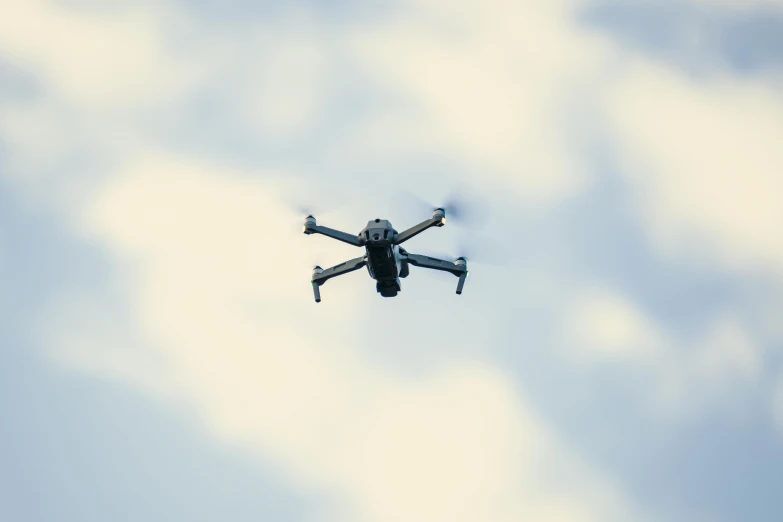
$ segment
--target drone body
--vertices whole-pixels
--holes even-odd
[[[468,274],[466,260],[459,257],[454,263],[422,255],[410,254],[399,245],[431,227],[441,227],[445,225],[445,210],[438,208],[433,213],[432,218],[400,233],[396,231],[388,220],[374,219],[357,236],[326,227],[318,226],[313,216],[309,216],[305,219],[304,234],[321,234],[355,246],[365,248],[365,254],[325,270],[318,266],[313,269],[312,285],[316,302],[320,302],[320,288],[328,279],[354,271],[366,266],[371,277],[376,280],[376,290],[382,297],[395,297],[401,289],[400,279],[409,276],[409,265],[449,272],[459,278],[456,294],[461,294],[465,280]]]

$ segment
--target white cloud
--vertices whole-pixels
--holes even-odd
[[[271,140],[292,139],[318,122],[330,94],[328,78],[337,76],[333,66],[334,53],[325,44],[322,27],[304,13],[294,12],[235,31],[221,26],[206,25],[185,11],[170,6],[76,7],[45,0],[10,3],[0,21],[0,57],[32,81],[33,90],[24,97],[0,102],[0,136],[7,145],[6,176],[46,178],[44,184],[68,171],[61,166],[72,166],[75,159],[110,162],[133,155],[193,116],[184,112],[214,111],[197,122],[208,127],[230,121],[232,127],[265,143]]]
[[[760,383],[763,354],[758,344],[742,321],[730,314],[714,316],[704,330],[691,337],[674,332],[642,310],[629,298],[607,288],[589,288],[572,296],[573,304],[564,316],[564,340],[568,354],[578,356],[577,360],[599,365],[618,363],[637,370],[627,376],[636,380],[640,374],[651,377],[650,384],[634,389],[640,399],[655,410],[674,417],[690,416],[699,411],[707,411],[718,404],[723,408],[743,404],[749,394]]]
[[[578,126],[566,115],[573,102],[580,96],[605,51],[571,20],[567,2],[412,2],[389,20],[353,35],[350,41],[360,62],[387,95],[396,101],[395,110],[383,113],[379,124],[369,123],[369,129],[359,129],[358,144],[350,144],[351,151],[371,149],[373,156],[419,153],[448,159],[480,174],[485,182],[498,178],[519,188],[518,197],[535,200],[556,200],[579,189],[589,176],[580,157]]]
[[[142,154],[145,136],[128,129],[135,151],[114,162],[124,168],[104,186],[81,194],[83,233],[103,244],[119,263],[117,280],[132,313],[120,321],[96,303],[67,299],[61,321],[49,332],[52,357],[85,371],[114,378],[158,396],[187,403],[216,435],[276,463],[289,480],[308,489],[338,493],[347,503],[330,515],[343,520],[637,520],[613,486],[594,469],[578,461],[516,393],[507,374],[477,361],[451,360],[420,379],[405,378],[369,362],[348,309],[356,309],[359,276],[339,281],[342,288],[316,309],[310,300],[308,255],[283,220],[288,214],[278,201],[284,173],[248,173],[169,156]],[[77,14],[41,1],[15,7],[15,22],[0,20],[0,49],[43,75],[57,98],[26,124],[21,110],[3,125],[3,134],[29,151],[17,164],[29,166],[44,143],[48,151],[61,147],[69,125],[58,102],[92,113],[106,106],[137,108],[161,103],[204,86],[206,70],[249,80],[235,95],[249,126],[268,136],[294,137],[322,116],[334,61],[356,58],[380,94],[401,102],[405,111],[379,111],[382,118],[335,145],[339,161],[354,162],[361,156],[382,164],[389,153],[441,155],[521,189],[520,197],[555,200],[580,188],[588,175],[574,144],[568,111],[606,63],[606,50],[571,23],[570,3],[418,3],[367,31],[347,31],[332,49],[308,30],[314,22],[295,18],[257,38],[237,38],[259,52],[259,64],[214,62],[246,48],[218,42],[213,53],[180,66],[167,49],[165,16],[134,11],[121,16]],[[706,233],[725,256],[741,243],[748,255],[729,259],[779,260],[780,246],[769,234],[780,215],[770,204],[780,157],[769,151],[779,131],[771,96],[742,87],[712,96],[666,71],[651,73],[643,66],[618,83],[610,116],[623,141],[624,160],[647,205],[643,206],[663,244],[684,245],[682,229]],[[759,357],[744,330],[730,319],[699,339],[694,354],[681,357],[670,349],[671,335],[625,298],[608,293],[578,303],[577,333],[605,358],[633,361],[650,356],[662,396],[686,399],[732,378],[755,379]],[[747,156],[754,149],[759,160],[748,184],[736,185],[733,174]],[[722,174],[712,181],[717,197],[702,198],[704,170]],[[99,118],[85,136],[113,131],[118,123]],[[765,127],[748,138],[734,126],[748,122]],[[696,140],[699,153],[679,142],[699,137],[712,131],[718,139]],[[743,214],[733,203],[738,187],[745,191]],[[138,342],[117,341],[117,332],[132,331]],[[726,100],[737,104],[725,120],[721,107]],[[345,250],[331,245],[327,254],[343,257]],[[735,139],[748,149],[731,154]]]
[[[0,50],[6,59],[15,61],[42,74],[58,94],[83,105],[89,105],[94,110],[107,104],[119,104],[152,100],[163,101],[181,93],[187,77],[195,73],[192,67],[197,61],[178,62],[170,59],[170,51],[164,35],[173,33],[177,27],[176,19],[164,19],[159,12],[146,9],[130,9],[123,11],[78,11],[58,3],[41,0],[31,0],[23,2],[9,2],[0,21]]]
[[[253,67],[248,79],[241,88],[248,90],[241,97],[249,101],[246,107],[249,112],[243,116],[252,118],[264,135],[291,137],[310,127],[321,118],[330,94],[329,70],[339,66],[316,24],[306,19],[294,19],[260,35],[250,48],[237,52],[248,52],[255,55],[257,67]]]
[[[604,41],[583,30],[572,19],[576,2],[460,2],[414,2],[382,19],[338,33],[306,13],[292,12],[249,33],[204,32],[185,14],[164,9],[75,10],[56,3],[35,0],[9,6],[14,15],[0,19],[0,53],[43,77],[48,99],[0,108],[0,131],[10,150],[10,171],[54,169],[68,159],[77,139],[102,151],[111,146],[130,150],[144,140],[145,131],[131,123],[132,115],[165,107],[167,102],[224,81],[216,94],[232,102],[233,117],[261,139],[292,139],[320,121],[349,63],[358,64],[372,93],[398,102],[392,110],[369,110],[366,122],[328,146],[337,170],[364,162],[397,161],[418,153],[445,158],[504,186],[511,180],[521,198],[552,200],[579,189],[589,177],[589,164],[579,151],[586,129],[567,116],[604,73],[608,63],[622,57]],[[635,185],[640,208],[660,246],[668,252],[719,260],[733,267],[765,267],[779,272],[783,246],[777,230],[783,222],[783,212],[777,203],[783,159],[778,144],[783,138],[783,103],[774,91],[758,84],[719,77],[700,83],[629,54],[631,63],[606,86],[605,110],[613,129],[622,168]],[[171,43],[176,36],[195,44],[187,53]],[[126,118],[104,108],[126,111]]]
[[[326,148],[334,169],[354,168],[363,160],[375,165],[422,154],[444,158],[481,175],[485,182],[513,180],[520,197],[549,201],[578,190],[589,176],[578,150],[584,137],[566,114],[601,61],[603,48],[571,21],[567,3],[461,3],[458,9],[449,2],[412,3],[363,25],[336,29],[304,11],[292,10],[253,27],[232,31],[219,27],[204,27],[188,15],[173,8],[129,8],[122,10],[79,10],[40,0],[12,6],[14,16],[0,20],[0,52],[42,78],[49,100],[23,112],[38,116],[19,127],[4,124],[4,134],[30,153],[24,161],[43,160],[33,152],[41,142],[57,143],[48,133],[67,134],[71,126],[100,137],[115,136],[115,143],[137,143],[151,133],[137,124],[140,117],[171,112],[172,104],[205,91],[219,98],[220,118],[230,118],[232,129],[240,129],[264,143],[297,139],[324,119],[332,102],[350,103],[337,95],[352,96],[356,80],[367,86],[368,99],[385,101],[349,110],[366,123],[340,130],[339,138]],[[3,119],[17,118],[13,108],[4,108]],[[337,115],[336,128],[351,119]],[[51,154],[53,164],[61,157]]]
[[[166,110],[205,77],[208,58],[199,49],[201,61],[175,52],[170,39],[179,34],[182,19],[169,19],[167,10],[133,7],[126,10],[77,8],[61,2],[32,0],[25,2],[8,2],[0,21],[0,57],[28,80],[31,90],[14,98],[0,100],[0,138],[6,146],[2,176],[17,181],[16,186],[25,196],[47,206],[62,206],[61,201],[80,197],[93,165],[114,161],[149,139],[137,126],[140,120]]]
[[[520,189],[516,196],[523,200],[556,200],[579,189],[589,178],[590,164],[579,149],[598,128],[579,119],[609,122],[613,149],[622,171],[632,183],[634,199],[660,249],[673,256],[719,263],[732,268],[780,271],[783,259],[783,209],[775,196],[782,191],[783,147],[783,103],[772,79],[740,79],[719,73],[697,79],[619,47],[612,41],[583,30],[572,18],[578,2],[459,2],[430,1],[410,4],[383,22],[349,38],[359,61],[396,105],[356,131],[358,135],[338,150],[353,162],[367,156],[396,158],[417,154],[442,158],[472,172],[480,172],[485,184],[494,179]],[[599,107],[593,112],[586,108],[593,100]]]
[[[660,347],[661,341],[656,330],[647,317],[632,304],[619,295],[607,289],[595,288],[586,291],[575,299],[575,304],[569,315],[571,320],[568,329],[569,343],[576,352],[586,351],[592,355],[599,354],[606,358],[634,358],[650,356],[652,351]]]
[[[698,357],[699,370],[717,382],[725,384],[737,376],[754,378],[758,376],[761,368],[761,355],[756,344],[744,327],[731,317],[721,317],[714,321],[703,342],[703,351]]]
[[[291,8],[275,16],[246,26],[225,28],[192,24],[203,36],[199,45],[209,53],[206,57],[190,57],[190,59],[204,59],[211,69],[210,78],[205,78],[201,85],[212,98],[208,103],[216,100],[220,108],[229,112],[219,117],[228,117],[231,127],[240,127],[249,134],[258,136],[260,140],[295,140],[322,120],[341,78],[344,66],[334,44],[335,36],[311,13],[300,8]]]
[[[783,101],[777,93],[761,84],[719,77],[701,82],[683,77],[665,68],[634,60],[608,91],[606,110],[614,127],[622,170],[634,185],[636,200],[658,245],[666,252],[741,269],[763,268],[779,273],[783,264],[783,209],[777,195],[783,192]]]
[[[610,484],[569,452],[518,395],[508,376],[497,369],[474,361],[453,359],[423,377],[406,378],[370,362],[350,332],[357,317],[343,312],[358,296],[349,276],[340,283],[342,290],[317,308],[309,299],[308,272],[298,261],[305,253],[297,239],[316,239],[291,235],[280,218],[289,214],[278,203],[278,184],[170,158],[152,156],[108,182],[85,212],[84,233],[102,242],[119,261],[118,282],[126,291],[139,344],[122,349],[98,328],[82,328],[83,321],[98,322],[103,314],[69,314],[73,319],[49,333],[54,357],[79,369],[113,377],[157,395],[187,402],[218,437],[260,454],[268,462],[277,463],[288,480],[307,489],[338,494],[337,510],[315,517],[385,522],[395,520],[518,520],[522,518],[559,521],[628,520],[628,507]],[[155,380],[144,371],[148,360],[159,361]],[[65,306],[72,310],[79,304],[69,300]]]

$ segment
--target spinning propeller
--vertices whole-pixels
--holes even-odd
[[[453,223],[472,228],[479,228],[485,224],[488,218],[489,212],[488,204],[475,195],[468,196],[465,190],[458,191],[454,190],[439,204],[433,204],[407,190],[400,189],[398,200],[406,200],[416,207],[414,211],[417,215],[431,213],[437,209],[445,210],[447,222]]]

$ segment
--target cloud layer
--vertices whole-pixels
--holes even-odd
[[[620,184],[653,260],[676,272],[678,264],[764,283],[771,295],[779,289],[782,215],[776,196],[781,191],[783,108],[774,73],[744,78],[717,69],[697,78],[578,22],[586,2],[449,2],[434,0],[400,4],[347,17],[302,7],[227,26],[184,8],[141,5],[102,10],[41,0],[13,6],[14,16],[0,20],[0,56],[15,79],[33,86],[26,94],[0,92],[0,136],[5,146],[1,181],[31,208],[58,217],[79,240],[101,249],[111,265],[110,291],[122,304],[114,309],[105,294],[72,287],[52,298],[41,340],[49,356],[65,367],[117,382],[193,414],[218,441],[240,448],[316,499],[316,520],[644,520],[633,492],[572,446],[579,434],[563,433],[527,399],[518,372],[494,360],[502,331],[512,331],[522,306],[541,313],[556,331],[525,339],[561,365],[609,368],[617,378],[643,376],[629,394],[647,419],[693,422],[716,405],[764,398],[769,419],[780,418],[780,388],[768,374],[775,359],[760,345],[781,337],[774,317],[760,328],[740,310],[690,310],[693,328],[685,333],[640,295],[625,291],[561,255],[569,249],[545,250],[558,240],[512,237],[513,257],[532,261],[510,279],[490,273],[474,304],[417,302],[426,279],[411,284],[408,301],[379,300],[363,271],[328,284],[326,301],[314,309],[307,283],[313,251],[337,263],[350,255],[343,246],[300,235],[287,196],[326,186],[375,209],[392,186],[413,184],[432,195],[445,184],[468,180],[501,191],[510,208],[498,204],[505,237],[523,232],[611,182]],[[405,350],[429,356],[423,368],[383,365],[382,351]]]
[[[572,457],[531,408],[520,399],[508,375],[479,361],[453,359],[441,363],[433,373],[413,380],[371,362],[350,333],[356,316],[339,312],[359,297],[358,283],[329,295],[330,306],[308,311],[308,296],[292,292],[304,271],[291,258],[301,243],[275,217],[288,214],[268,184],[242,175],[204,169],[204,165],[155,158],[111,179],[86,214],[85,233],[102,241],[129,268],[122,280],[132,303],[141,345],[123,348],[105,337],[94,349],[84,343],[82,317],[96,318],[84,309],[67,315],[69,326],[56,334],[70,340],[70,352],[56,355],[69,364],[110,375],[165,398],[178,397],[191,405],[217,437],[252,451],[281,469],[286,479],[309,490],[336,494],[336,505],[313,516],[317,519],[396,520],[513,520],[529,517],[539,520],[623,520],[629,515],[622,499],[612,487]],[[159,364],[152,375],[140,362],[142,346],[152,349]],[[254,234],[260,224],[267,224],[263,238]],[[116,346],[112,356],[103,343]]]

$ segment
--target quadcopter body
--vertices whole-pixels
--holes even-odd
[[[334,277],[358,270],[366,266],[371,277],[376,280],[376,290],[382,297],[395,297],[401,289],[400,279],[408,276],[410,272],[410,265],[448,272],[459,278],[456,293],[461,294],[468,273],[466,260],[461,257],[452,262],[421,255],[411,254],[399,245],[431,227],[442,227],[446,224],[445,209],[437,208],[431,218],[400,233],[396,231],[388,220],[377,219],[370,221],[358,235],[354,235],[317,225],[316,220],[312,215],[306,217],[303,232],[307,234],[321,234],[357,247],[365,247],[364,255],[324,270],[318,266],[314,267],[311,281],[316,302],[320,302],[320,287],[328,280]]]

